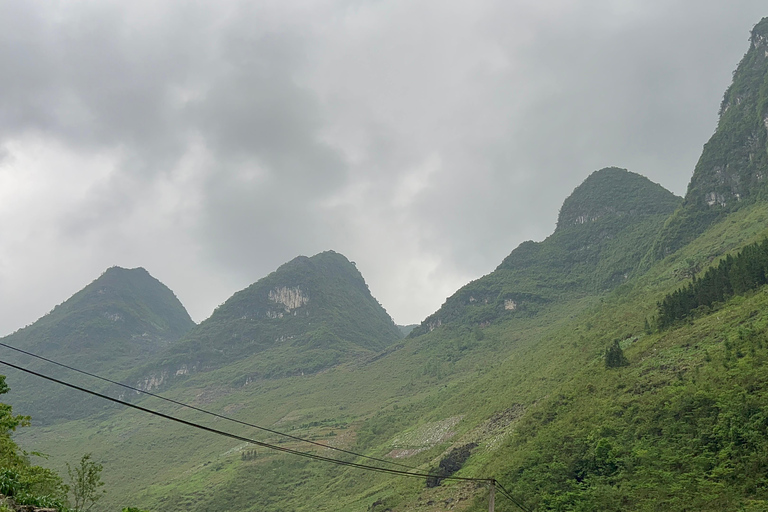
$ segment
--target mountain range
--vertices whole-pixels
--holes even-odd
[[[36,323],[0,340],[7,344],[269,430],[231,423],[108,385],[25,356],[6,356],[22,364],[145,406],[272,445],[345,461],[343,468],[258,447],[99,402],[9,370],[10,402],[16,411],[33,416],[33,424],[14,437],[26,449],[44,452],[58,470],[87,451],[104,464],[105,508],[131,502],[151,510],[188,511],[388,511],[487,510],[489,488],[477,482],[401,477],[348,467],[369,460],[299,441],[304,438],[424,472],[497,480],[506,491],[497,497],[497,510],[768,510],[768,287],[757,284],[686,312],[679,320],[658,321],[663,302],[768,234],[768,17],[753,28],[748,49],[722,102],[718,127],[704,149],[683,199],[636,173],[614,167],[594,171],[562,203],[555,231],[542,242],[526,241],[511,252],[494,271],[460,288],[418,326],[401,330],[371,294],[355,264],[334,251],[294,259],[227,300],[197,326],[170,290],[143,270],[112,268]],[[768,267],[760,263],[752,271],[766,277]]]

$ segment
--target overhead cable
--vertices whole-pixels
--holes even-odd
[[[0,364],[2,364],[15,369],[73,389],[131,408],[169,420],[208,432],[273,450],[311,459],[359,469],[408,477],[427,478],[433,478],[437,477],[443,480],[472,481],[489,483],[494,479],[450,476],[445,476],[429,473],[413,472],[367,465],[336,459],[315,454],[278,446],[209,427],[150,409],[81,387],[5,361],[0,360]]]
[[[124,388],[139,393],[163,400],[176,405],[193,410],[219,418],[270,433],[298,441],[378,462],[401,467],[411,470],[418,470],[417,468],[397,462],[369,456],[289,434],[264,427],[210,411],[125,384],[56,361],[4,343],[0,342],[0,346],[4,347],[87,376],[101,380]]]

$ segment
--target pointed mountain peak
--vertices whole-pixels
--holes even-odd
[[[461,323],[479,328],[507,318],[535,315],[550,304],[588,293],[603,292],[624,283],[638,268],[663,223],[680,203],[681,199],[641,175],[618,168],[612,167],[595,171],[583,181],[563,203],[555,232],[542,242],[526,241],[511,252],[492,273],[467,284],[446,300],[442,307],[409,333],[409,337],[416,337],[445,325]]]
[[[181,341],[170,348],[160,364],[147,369],[143,374],[172,376],[216,368],[237,361],[249,360],[249,370],[244,380],[313,373],[360,356],[369,356],[401,338],[401,333],[384,309],[371,294],[365,281],[353,262],[337,252],[327,251],[311,257],[299,256],[284,264],[270,274],[233,295]]]
[[[569,226],[585,224],[607,217],[654,215],[664,213],[669,214],[679,205],[679,198],[667,190],[643,176],[620,168],[608,167],[594,172],[582,182],[564,202],[558,217],[557,229],[562,229]]]
[[[142,267],[130,269],[114,266],[104,271],[100,276],[65,302],[55,308],[52,314],[58,318],[77,312],[88,312],[95,315],[102,315],[132,319],[130,323],[138,330],[144,330],[133,334],[154,336],[163,340],[176,340],[185,334],[194,324],[186,310],[172,291]]]
[[[151,277],[148,271],[142,267],[138,267],[130,269],[117,266],[113,266],[108,268],[103,272],[101,277],[108,276],[114,276]]]
[[[31,325],[3,339],[4,343],[68,364],[97,373],[114,377],[129,369],[144,365],[152,356],[185,335],[195,324],[172,291],[142,268],[132,269],[112,267],[52,311]],[[81,417],[103,407],[100,403],[75,395],[67,389],[46,387],[35,376],[15,375],[14,396],[18,403],[23,403],[25,412],[51,422],[61,418]],[[44,370],[49,373],[57,371],[47,366]],[[38,362],[30,361],[29,365],[34,367]]]
[[[187,311],[172,291],[142,268],[128,269],[114,266],[107,269],[100,276],[36,322],[8,337],[16,345],[48,355],[58,354],[67,359],[74,357],[85,350],[98,357],[103,363],[124,356],[141,358],[170,342],[177,340],[189,331],[194,325]]]

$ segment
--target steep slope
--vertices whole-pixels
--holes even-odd
[[[114,375],[140,365],[187,333],[194,325],[186,310],[170,289],[153,277],[143,268],[128,269],[113,267],[108,269],[98,278],[36,322],[2,339],[3,343],[94,372]],[[31,414],[37,419],[52,421],[58,417],[75,417],[89,411],[93,401],[84,401],[83,397],[40,382],[33,377],[13,374],[13,393],[10,398],[26,414]],[[45,369],[49,374],[62,375],[56,368],[3,349],[3,356],[23,362],[26,366]]]
[[[692,240],[711,224],[725,215],[757,200],[766,198],[768,178],[768,18],[764,18],[752,29],[749,49],[734,72],[733,83],[725,93],[720,109],[720,118],[716,131],[705,145],[692,177],[682,206],[669,220],[654,247],[655,257],[662,257],[673,252]]]
[[[311,257],[300,256],[280,267],[274,272],[231,297],[180,342],[169,349],[156,362],[141,371],[140,384],[152,387],[168,381],[168,376],[175,377],[212,369],[250,358],[249,369],[242,375],[244,380],[317,372],[358,355],[369,354],[381,350],[402,337],[399,330],[387,313],[373,297],[358,269],[342,255],[331,250]]]
[[[605,168],[591,174],[563,203],[555,232],[543,242],[524,242],[507,257],[494,272],[468,284],[451,296],[442,307],[411,332],[410,337],[421,335],[439,326],[454,322],[486,325],[505,316],[533,314],[549,303],[580,295],[602,292],[626,281],[636,270],[663,223],[679,204],[679,199],[670,192],[640,175],[619,168]]]

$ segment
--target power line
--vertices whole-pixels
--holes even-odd
[[[276,435],[322,447],[374,461],[401,467],[411,470],[418,470],[417,468],[393,461],[378,458],[362,454],[295,436],[250,423],[210,411],[188,404],[115,381],[56,361],[0,342],[0,346],[13,350],[18,352],[79,373],[94,378],[140,393],[156,398],[187,408],[222,419],[261,430]]]
[[[516,499],[496,480],[492,478],[480,478],[449,476],[385,468],[350,462],[274,445],[209,427],[156,411],[69,383],[5,361],[0,359],[0,363],[15,369],[76,390],[134,409],[195,428],[261,447],[315,460],[358,469],[407,477],[420,478],[438,478],[442,480],[452,480],[490,483],[497,486],[503,495],[518,507],[525,512],[532,512]],[[159,398],[167,401],[221,418],[298,440],[328,448],[336,448],[275,431],[254,425],[208,411],[126,385],[80,370],[65,365],[2,343],[0,345],[78,372],[87,375]],[[414,469],[408,466],[367,456],[346,450],[338,449],[336,450],[349,454]]]
[[[513,495],[496,480],[495,484],[504,496],[511,501],[518,507],[525,512],[532,512],[532,511],[512,496]]]
[[[209,427],[156,411],[93,391],[40,373],[5,361],[0,360],[0,363],[18,370],[82,392],[172,421],[213,433],[258,446],[311,459],[359,469],[408,477],[416,477],[420,478],[437,477],[444,480],[452,480],[482,482],[488,483],[494,479],[450,476],[444,476],[428,473],[420,473],[373,466],[335,459],[311,453],[278,446]]]

